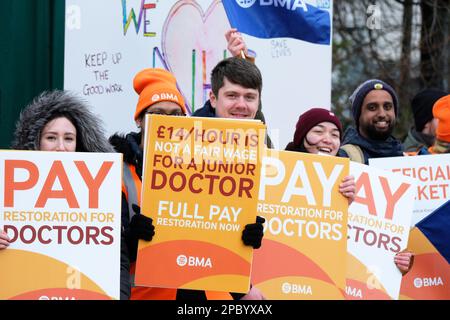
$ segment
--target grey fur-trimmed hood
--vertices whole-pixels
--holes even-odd
[[[46,124],[53,119],[60,117],[66,117],[73,123],[77,130],[77,152],[115,152],[113,148],[106,139],[101,120],[92,113],[87,107],[85,102],[73,94],[67,91],[54,90],[50,92],[44,92],[38,96],[21,112],[20,117],[16,124],[16,128],[12,145],[12,149],[21,150],[39,150],[40,144],[41,133]]]

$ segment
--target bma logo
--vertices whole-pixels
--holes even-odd
[[[58,296],[60,297],[56,296],[50,296],[52,297],[46,296],[42,296],[37,300],[76,300],[75,297],[67,297],[69,296],[64,297]]]
[[[236,0],[237,4],[241,7],[245,9],[250,7],[257,1],[255,0]]]
[[[444,285],[442,280],[441,277],[436,277],[432,278],[415,278],[414,281],[414,286],[417,288],[435,286],[442,286]]]
[[[187,256],[183,255],[179,255],[176,261],[178,266],[182,267],[186,266],[193,267],[212,268],[212,263],[210,258],[198,257]]]
[[[362,300],[362,293],[361,289],[354,288],[347,286],[346,285],[345,291],[348,296],[356,297],[357,298],[361,298]]]
[[[310,285],[305,285],[293,284],[286,282],[282,284],[281,289],[284,294],[288,294],[292,293],[293,294],[312,295],[312,289]]]
[[[302,8],[304,12],[307,12],[308,10],[306,3],[302,0],[259,0],[259,5],[262,6],[270,6],[284,8],[288,10],[294,11],[298,8]],[[255,4],[256,0],[236,0],[237,4],[243,8],[245,9],[249,8]]]
[[[178,101],[178,97],[176,94],[168,93],[163,93],[159,94],[154,94],[151,99],[153,103],[154,102],[162,100],[170,100],[179,102]]]

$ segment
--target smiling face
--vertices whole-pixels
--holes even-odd
[[[334,123],[328,122],[322,122],[313,127],[306,135],[304,141],[304,146],[308,153],[315,154],[321,153],[330,155],[335,156],[337,153],[340,146],[340,132],[338,128]]]
[[[361,113],[359,120],[359,132],[363,137],[375,140],[385,140],[392,134],[396,119],[395,111],[392,96],[386,90],[371,90],[366,96],[362,104]]]
[[[71,121],[64,117],[60,117],[52,120],[47,123],[42,131],[40,141],[40,151],[59,151],[72,152],[76,151],[76,136],[77,134],[75,126],[73,125]]]
[[[259,106],[259,91],[256,89],[246,88],[240,85],[232,83],[226,78],[224,78],[224,85],[219,89],[217,98],[211,90],[210,97],[210,101],[213,108],[215,108],[216,116],[222,118],[235,118],[254,119]]]

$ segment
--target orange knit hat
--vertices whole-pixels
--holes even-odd
[[[433,116],[439,120],[436,131],[436,135],[438,139],[446,142],[450,142],[450,94],[443,97],[436,101],[433,107]]]
[[[154,104],[163,101],[170,101],[179,105],[184,113],[186,114],[186,109],[183,97],[179,90],[177,89],[175,77],[169,72],[163,69],[154,68],[152,69],[145,69],[139,72],[135,77],[133,83],[134,88],[139,97],[134,116],[134,119],[137,120],[142,111]]]

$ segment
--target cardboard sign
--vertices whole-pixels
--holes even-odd
[[[398,299],[402,275],[394,263],[395,254],[406,248],[409,234],[409,228],[413,209],[416,186],[414,179],[400,176],[396,174],[357,163],[351,161],[350,172],[356,179],[356,193],[355,200],[349,208],[349,216],[348,223],[349,227],[346,295],[348,299]]]
[[[338,192],[339,185],[344,177],[348,176],[349,166],[349,159],[294,152],[268,150],[268,156],[264,158],[257,213],[266,218],[264,240],[261,248],[255,252],[252,276],[252,283],[261,290],[268,299],[343,299],[346,270],[347,216],[348,200]]]
[[[135,283],[139,286],[181,288],[248,293],[252,255],[252,248],[244,245],[241,236],[246,224],[255,223],[260,170],[261,152],[264,147],[265,128],[260,121],[242,121],[226,119],[175,117],[148,115],[146,119],[145,162],[143,175],[142,212],[153,219],[156,233],[151,242],[140,241],[137,262]]]
[[[417,179],[418,181],[414,212],[412,219],[411,227],[424,218],[448,200],[450,196],[450,154],[444,154],[440,155],[429,155],[405,157],[383,158],[369,159],[370,166],[392,171]]]
[[[6,232],[11,241],[9,248],[0,251],[0,263],[2,270],[0,274],[0,299],[29,299],[52,300],[97,299],[120,299],[120,247],[122,154],[15,151],[1,151],[0,156],[0,228]]]

